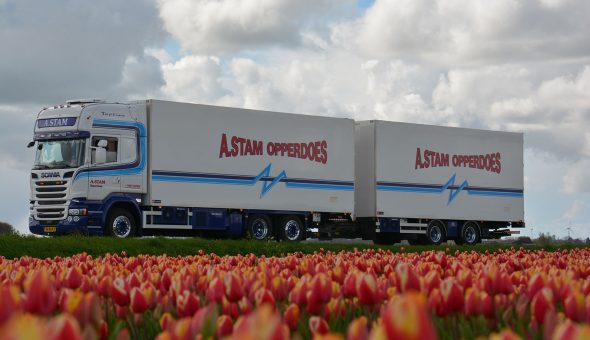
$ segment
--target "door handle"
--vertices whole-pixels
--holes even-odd
[[[114,179],[114,183],[120,183],[120,176],[116,176]]]

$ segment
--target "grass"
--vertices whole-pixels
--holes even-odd
[[[254,254],[258,256],[279,256],[294,252],[313,253],[321,248],[332,251],[351,251],[355,249],[381,248],[399,252],[402,246],[379,246],[365,243],[351,244],[334,243],[324,242],[312,243],[264,242],[249,240],[218,240],[198,238],[168,238],[158,237],[152,238],[120,239],[105,237],[70,236],[50,237],[43,237],[8,235],[0,236],[0,255],[10,259],[25,256],[40,258],[52,258],[56,256],[66,257],[83,252],[93,256],[99,256],[108,253],[119,253],[126,250],[127,255],[132,256],[141,254],[156,255],[166,254],[170,256],[177,256],[196,255],[199,250],[220,255]],[[404,246],[405,252],[416,252],[434,249],[441,250],[448,248],[453,254],[455,250],[483,252],[511,248],[511,245],[443,246]],[[576,246],[524,246],[528,249],[543,249],[551,251],[574,248]]]

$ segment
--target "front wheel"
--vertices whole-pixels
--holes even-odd
[[[109,214],[107,219],[107,223],[105,227],[107,235],[111,235],[120,238],[125,238],[134,237],[136,230],[136,222],[134,217],[131,213],[126,210],[118,208],[114,208]]]
[[[272,225],[270,219],[265,215],[255,215],[250,218],[249,223],[249,230],[250,234],[254,239],[259,240],[266,240],[270,238],[272,234]]]
[[[281,238],[288,241],[295,242],[301,241],[304,237],[305,229],[302,223],[300,218],[296,216],[287,216],[282,219],[280,233]]]

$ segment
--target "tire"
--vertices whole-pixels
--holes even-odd
[[[281,239],[290,242],[298,242],[304,239],[305,233],[305,228],[300,218],[296,216],[292,215],[285,217],[281,220],[279,234]]]
[[[479,243],[480,239],[480,231],[479,227],[477,223],[472,221],[467,221],[463,226],[460,233],[459,237],[461,244],[472,245]]]
[[[445,229],[443,225],[440,221],[431,221],[428,226],[426,236],[427,239],[429,244],[434,245],[439,245],[446,240],[446,236]]]
[[[266,240],[270,239],[273,234],[272,225],[271,221],[269,217],[265,215],[254,215],[249,219],[248,230],[250,234],[253,239],[263,241],[261,240]]]
[[[105,227],[106,234],[110,236],[114,236],[120,238],[129,238],[134,236],[137,228],[135,219],[133,215],[128,211],[124,209],[119,208],[115,208],[109,213]]]

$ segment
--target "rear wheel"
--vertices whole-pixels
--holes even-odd
[[[110,212],[108,216],[107,221],[105,228],[107,235],[115,236],[119,238],[125,238],[134,237],[136,230],[136,223],[135,219],[131,213],[124,209],[116,208]]]
[[[480,240],[480,234],[479,227],[477,223],[472,221],[469,221],[464,224],[461,230],[460,236],[459,236],[461,244],[473,245],[478,243]]]
[[[429,243],[433,245],[439,245],[443,242],[445,241],[445,236],[446,238],[444,227],[440,221],[431,221],[427,229],[427,233],[426,236]]]
[[[296,242],[300,241],[304,239],[305,229],[301,220],[299,217],[293,215],[291,216],[287,216],[281,220],[281,225],[280,234],[281,238],[287,241]]]
[[[249,223],[249,231],[252,238],[258,240],[266,240],[270,238],[272,234],[272,225],[271,221],[268,216],[264,215],[255,215],[250,218]]]

